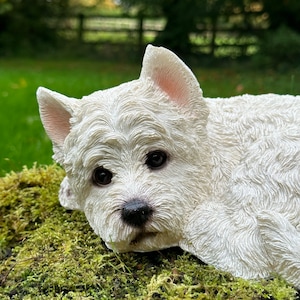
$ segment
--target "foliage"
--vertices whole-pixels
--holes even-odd
[[[190,53],[191,45],[189,36],[191,32],[195,31],[196,27],[196,21],[197,15],[199,11],[197,5],[192,5],[196,2],[192,0],[181,1],[173,0],[167,0],[161,2],[161,8],[163,15],[167,18],[165,27],[163,31],[159,33],[154,42],[157,46],[158,45],[166,46],[171,49],[175,52],[182,55]]]
[[[166,24],[163,31],[159,33],[154,43],[157,45],[165,46],[179,54],[183,55],[191,52],[192,45],[190,41],[190,34],[197,31],[198,23],[202,23],[209,19],[209,26],[215,23],[221,12],[228,8],[228,3],[232,3],[229,1],[217,0],[213,1],[201,0],[190,0],[186,1],[180,0],[147,1],[133,0],[123,0],[122,3],[129,7],[135,7],[142,14],[154,12],[163,15],[166,19]],[[241,0],[235,0],[236,4]]]
[[[276,29],[282,26],[288,27],[300,33],[300,13],[299,15],[300,7],[300,1],[296,0],[282,1],[266,0],[262,0],[262,5],[263,3],[264,11],[269,15],[270,29]]]
[[[27,0],[5,0],[0,2],[0,50],[2,47],[2,54],[6,54],[9,50],[14,53],[23,54],[35,50],[44,50],[51,45],[53,47],[57,46],[56,41],[57,43],[58,36],[56,28],[58,27],[59,23],[58,17],[66,14],[68,9],[68,0],[55,0],[51,1],[37,0],[31,0],[29,5]]]
[[[210,54],[214,54],[216,45],[215,38],[217,34],[224,34],[220,27],[223,29],[230,28],[234,28],[238,35],[246,37],[250,34],[254,37],[260,36],[260,29],[268,29],[268,25],[272,29],[277,28],[281,25],[285,25],[296,31],[300,32],[300,17],[299,13],[300,7],[300,1],[296,0],[284,1],[262,0],[216,0],[212,1],[204,0],[169,0],[155,1],[133,0],[122,0],[123,6],[134,8],[142,13],[155,12],[163,15],[166,19],[166,24],[162,32],[159,33],[154,44],[165,46],[182,55],[192,51],[192,45],[190,39],[190,34],[199,31],[199,34],[204,36],[207,34],[206,29],[211,35],[211,45]]]
[[[263,65],[264,65],[282,68],[283,67],[285,68],[289,66],[300,66],[300,34],[287,27],[283,25],[275,30],[269,31],[261,38],[260,43],[260,50],[255,60]]]
[[[60,207],[57,198],[57,194],[59,183],[65,173],[55,165],[42,168],[25,169],[20,173],[12,173],[0,180],[0,214],[5,217],[0,219],[1,254],[0,277],[0,298],[4,300],[13,299],[197,299],[269,299],[286,300],[295,299],[296,291],[277,276],[270,280],[250,281],[234,278],[229,274],[204,265],[194,257],[177,249],[169,249],[159,252],[141,254],[135,253],[119,254],[109,251],[92,231],[82,213],[66,211]]]
[[[47,52],[59,48],[66,45],[65,41],[60,34],[60,30],[66,21],[64,18],[77,13],[97,8],[102,4],[111,3],[108,1],[100,0],[30,0],[29,4],[27,0],[2,0],[0,3],[0,55],[22,55],[24,56],[36,54],[40,52]]]
[[[284,25],[298,32],[300,31],[300,19],[299,15],[300,4],[298,0],[281,1],[265,0],[174,0],[122,0],[118,1],[108,0],[31,0],[29,5],[27,0],[1,0],[0,5],[0,55],[23,55],[43,53],[65,47],[72,41],[74,43],[78,42],[77,37],[73,29],[75,21],[64,17],[81,13],[95,14],[95,12],[109,13],[116,12],[120,13],[119,7],[115,3],[120,3],[124,11],[130,11],[137,15],[155,15],[163,16],[166,21],[164,29],[157,34],[153,44],[165,46],[182,55],[199,52],[214,56],[217,48],[216,35],[223,37],[226,29],[235,29],[230,35],[236,38],[235,43],[245,37],[255,38],[260,35],[260,28],[268,29],[268,25],[272,30]],[[204,47],[193,47],[196,35],[208,41]],[[249,43],[245,42],[241,54],[245,54]],[[97,38],[97,33],[93,32],[93,36]],[[62,28],[67,29],[63,34]]]
[[[191,33],[198,32],[204,36],[207,29],[212,34],[211,41],[212,45],[211,54],[214,53],[215,36],[220,24],[228,28],[234,26],[236,30],[240,30],[241,35],[246,34],[249,30],[254,29],[258,22],[253,22],[251,14],[254,11],[253,4],[257,4],[258,0],[216,0],[212,1],[204,0],[190,0],[186,1],[182,0],[145,1],[138,0],[123,0],[122,3],[127,7],[133,7],[143,13],[155,12],[163,15],[166,19],[166,24],[163,31],[158,34],[155,44],[165,46],[180,54],[185,54],[192,51],[192,45],[190,41],[190,37]]]

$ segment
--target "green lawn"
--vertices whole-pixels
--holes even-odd
[[[38,86],[44,86],[73,97],[80,97],[99,89],[107,88],[138,77],[140,69],[139,64],[116,63],[96,61],[24,60],[0,60],[0,99],[1,103],[0,118],[1,137],[0,142],[0,177],[12,170],[17,171],[21,170],[23,165],[32,166],[34,162],[41,164],[48,164],[52,162],[51,155],[52,155],[51,144],[45,134],[40,122],[35,95],[36,90]],[[222,96],[222,97],[244,93],[258,94],[271,92],[283,94],[300,94],[300,70],[292,70],[279,73],[268,70],[255,71],[240,66],[232,68],[194,68],[194,72],[199,80],[205,96],[213,97]]]
[[[0,175],[3,175],[11,170],[17,171],[21,169],[23,165],[31,166],[35,161],[39,164],[48,164],[52,162],[51,155],[52,155],[51,144],[44,132],[39,117],[35,93],[38,86],[44,86],[70,96],[81,97],[98,89],[106,88],[134,78],[137,76],[139,70],[138,66],[108,64],[103,62],[69,61],[33,61],[16,60],[12,61],[0,61],[0,99],[1,103],[0,120],[1,135],[0,146]]]

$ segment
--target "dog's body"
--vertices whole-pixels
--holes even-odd
[[[181,247],[197,255],[206,262],[228,271],[237,276],[248,278],[254,278],[258,276],[267,277],[270,273],[270,269],[284,275],[296,284],[300,284],[300,125],[300,98],[268,94],[270,95],[233,97],[229,99],[211,99],[207,100],[210,113],[207,126],[209,142],[213,159],[212,178],[212,189],[210,197],[197,206],[185,230],[186,237],[181,244]]]
[[[226,99],[205,99],[194,75],[173,53],[165,49],[147,46],[140,78],[110,89],[93,93],[79,101],[43,88],[37,90],[41,117],[45,128],[53,143],[55,160],[65,168],[67,175],[62,183],[59,198],[64,207],[83,210],[92,228],[106,243],[109,248],[118,251],[151,251],[178,245],[198,257],[205,262],[244,278],[262,278],[276,272],[300,288],[300,97],[276,95],[272,94],[256,96],[245,95]]]

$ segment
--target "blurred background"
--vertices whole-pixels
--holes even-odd
[[[180,55],[185,56],[191,55],[234,58],[260,55],[261,62],[278,64],[283,60],[287,63],[299,62],[300,34],[300,1],[295,0],[135,0],[31,0],[0,0],[0,55],[29,55],[38,54],[48,55],[52,52],[63,51],[81,55],[83,50],[95,54],[117,55],[119,49],[124,55],[125,49],[133,56],[139,56],[148,42],[168,47]],[[80,53],[74,53],[74,48],[80,48]]]
[[[0,128],[1,132],[0,147],[0,177],[13,170],[18,171],[25,165],[52,163],[51,156],[51,145],[40,123],[35,93],[38,86],[44,86],[68,95],[79,98],[95,90],[107,88],[139,77],[140,65],[145,46],[149,43],[169,48],[179,55],[194,71],[206,96],[215,97],[222,97],[248,93],[256,94],[272,92],[283,94],[300,94],[300,0],[115,0],[0,0]]]

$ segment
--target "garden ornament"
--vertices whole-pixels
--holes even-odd
[[[300,96],[268,94],[254,96],[245,95],[228,98],[205,98],[193,73],[175,54],[165,48],[150,46],[146,48],[140,78],[109,89],[97,91],[79,100],[41,87],[37,90],[37,95],[42,123],[53,144],[54,158],[66,171],[66,176],[61,184],[59,199],[62,206],[84,212],[89,223],[110,249],[119,252],[135,251],[143,252],[178,246],[196,256],[204,262],[239,277],[247,279],[267,278],[275,272],[300,289]]]

